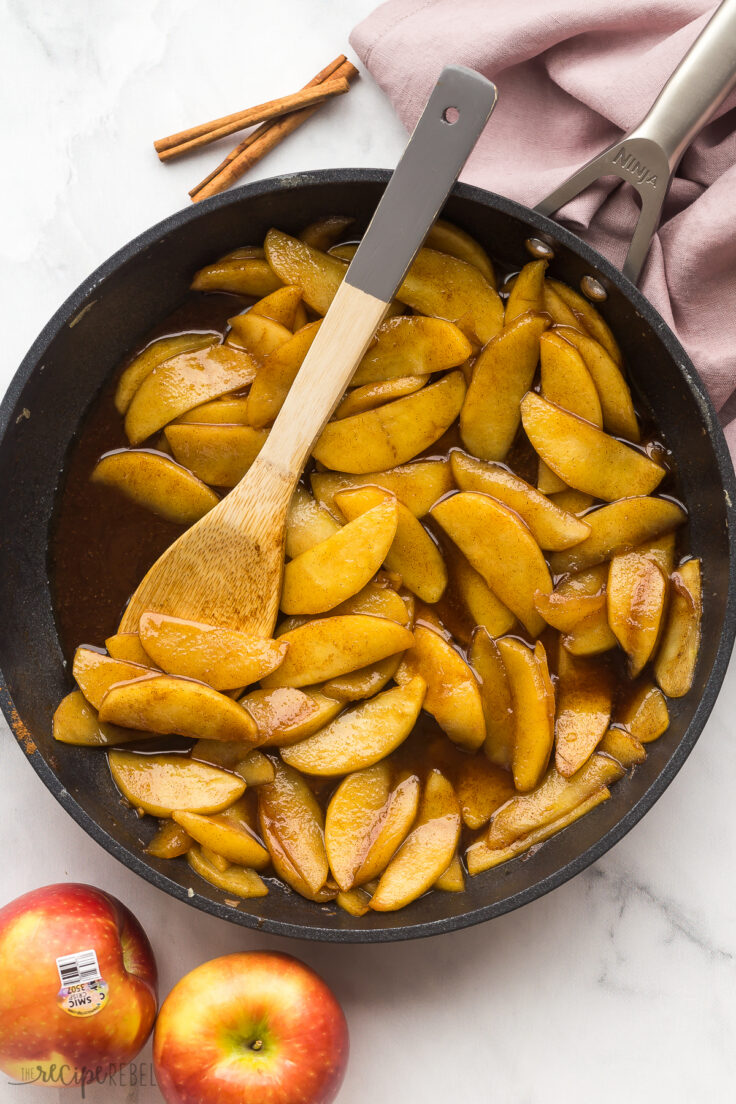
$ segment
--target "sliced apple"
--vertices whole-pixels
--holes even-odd
[[[108,653],[113,659],[136,663],[144,667],[155,668],[155,664],[142,646],[138,632],[120,632],[108,637],[105,642],[105,646]]]
[[[655,539],[677,528],[685,522],[687,515],[679,505],[666,499],[647,496],[637,496],[626,498],[595,510],[585,515],[585,522],[591,526],[591,533],[584,541],[570,549],[553,554],[550,558],[550,569],[557,575],[592,567],[612,558],[616,554],[630,550],[646,541]]]
[[[145,737],[145,733],[118,727],[100,722],[96,712],[78,689],[65,696],[55,710],[53,721],[52,733],[55,740],[68,744],[91,747],[97,746],[106,747],[139,740]]]
[[[326,725],[342,710],[342,701],[331,699],[317,691],[306,692],[293,687],[280,687],[273,689],[260,689],[252,691],[240,699],[240,703],[250,714],[257,726],[259,747],[270,746],[284,746],[301,741]]]
[[[534,606],[534,596],[537,590],[547,593],[552,592],[552,581],[541,550],[525,523],[512,511],[487,495],[473,492],[461,492],[439,502],[431,511],[432,516],[461,550],[475,569],[481,574],[493,592],[519,619],[532,635],[539,635],[545,623]]]
[[[356,701],[372,697],[384,688],[394,677],[401,662],[401,654],[397,654],[348,674],[330,680],[323,685],[322,690],[327,696],[342,702]]]
[[[392,911],[405,906],[428,890],[449,866],[459,840],[461,821],[459,805],[452,786],[439,770],[431,770],[424,787],[415,825],[382,875],[375,893],[371,900],[371,908],[378,911]]]
[[[565,649],[575,656],[593,656],[601,654],[616,647],[618,642],[609,625],[606,608],[590,614],[577,623],[571,630],[562,637],[562,642]]]
[[[243,778],[249,788],[256,787],[273,781],[275,777],[275,769],[270,759],[259,750],[253,749],[247,753],[245,757],[237,762],[234,771]]]
[[[169,817],[176,811],[187,810],[205,814],[221,812],[239,798],[245,790],[245,782],[237,776],[212,766],[177,755],[143,755],[123,750],[110,750],[109,755],[110,770],[114,783],[132,806],[158,817]]]
[[[146,853],[155,857],[165,859],[172,859],[185,854],[193,844],[192,840],[181,826],[171,819],[164,819],[159,822],[159,828],[145,849]]]
[[[351,216],[329,215],[318,219],[306,226],[299,235],[300,240],[315,249],[326,251],[344,236],[355,220]]]
[[[643,762],[646,757],[646,750],[640,740],[624,729],[614,726],[609,728],[598,746],[599,751],[617,760],[621,765],[625,769]]]
[[[155,369],[145,378],[136,392],[128,408],[125,419],[125,429],[131,444],[138,444],[187,411],[221,395],[244,388],[255,379],[258,362],[246,352],[226,345],[217,345],[195,352],[183,353],[168,360]]]
[[[73,676],[87,701],[98,711],[104,697],[113,685],[148,676],[152,669],[133,662],[114,659],[93,648],[80,645],[75,652],[72,671]]]
[[[432,888],[445,892],[462,892],[465,888],[465,878],[464,869],[457,849],[448,867],[436,881]]]
[[[288,614],[318,614],[330,610],[361,590],[378,570],[388,555],[396,536],[399,517],[399,505],[395,499],[384,495],[379,490],[365,512],[356,511],[352,520],[331,536],[289,562],[285,567],[281,597],[281,609]],[[421,524],[406,510],[412,523]]]
[[[255,637],[237,630],[191,621],[147,610],[141,617],[139,627],[140,638],[146,651],[163,670],[170,674],[198,680],[218,690],[233,689],[250,685],[277,668],[286,654],[288,647],[283,641]]]
[[[197,739],[250,740],[255,744],[257,737],[256,727],[251,717],[241,706],[225,695],[202,683],[169,675],[152,674],[148,677],[112,686],[101,702],[99,713],[101,721],[166,735],[176,734]]]
[[[356,874],[370,847],[372,838],[379,829],[386,812],[391,788],[391,769],[388,763],[381,762],[375,765],[350,774],[343,779],[330,800],[325,817],[325,844],[330,867],[337,883],[345,892],[353,887]]]
[[[453,478],[449,462],[444,459],[416,460],[385,471],[374,472],[364,475],[350,475],[334,472],[313,472],[311,476],[312,489],[319,502],[339,520],[341,515],[335,501],[336,494],[345,490],[368,485],[377,486],[391,493],[416,516],[420,518],[427,514],[436,501],[453,488]]]
[[[702,610],[702,589],[700,560],[692,559],[681,565],[671,576],[672,596],[663,636],[654,663],[655,676],[662,691],[670,698],[683,697],[692,686],[700,646]]]
[[[472,347],[468,339],[456,325],[444,319],[413,315],[387,319],[378,327],[374,340],[358,366],[352,380],[352,385],[357,386],[407,376],[423,376],[461,366],[471,355]]]
[[[635,552],[618,554],[611,561],[607,585],[607,614],[610,627],[629,660],[629,675],[633,678],[639,674],[654,652],[661,631],[667,595],[667,582],[658,564],[652,559]]]
[[[204,880],[230,895],[246,899],[261,897],[267,895],[269,889],[255,870],[237,865],[228,865],[224,871],[219,870],[207,857],[203,848],[195,845],[187,850],[187,861],[191,869]]]
[[[352,388],[338,405],[333,416],[333,420],[338,420],[376,408],[388,402],[414,393],[424,387],[428,380],[428,376],[404,376]]]
[[[431,714],[452,741],[471,750],[477,748],[485,741],[486,729],[479,684],[472,670],[451,643],[433,629],[423,625],[416,625],[414,632],[414,644],[406,652],[395,678],[400,685],[408,683],[418,675],[426,682],[427,688],[424,709]]]
[[[371,882],[383,872],[391,859],[408,834],[415,820],[419,804],[420,792],[419,778],[414,774],[403,773],[390,793],[379,818],[374,826],[374,830],[366,841],[366,846],[358,867],[353,876],[353,884],[359,887]]]
[[[575,630],[582,621],[594,614],[605,614],[606,606],[606,597],[604,593],[594,595],[553,593],[549,595],[540,592],[535,597],[535,606],[548,625],[563,633],[569,633]]]
[[[389,619],[367,615],[339,615],[313,620],[283,634],[278,638],[290,645],[286,658],[280,668],[262,680],[263,686],[270,689],[279,686],[310,686],[369,665],[411,646],[413,635],[404,627]]]
[[[659,538],[644,543],[635,549],[637,553],[650,559],[659,566],[665,577],[669,577],[674,569],[676,542],[676,535],[673,531]]]
[[[360,518],[366,519],[378,509],[392,504],[396,512],[396,526],[393,540],[383,560],[388,568],[399,573],[405,586],[424,601],[434,603],[442,596],[447,584],[447,572],[442,555],[435,542],[413,513],[390,493],[379,487],[365,486],[338,492],[335,497],[335,502],[343,515],[349,519],[349,525],[357,525]],[[374,523],[369,529],[376,535]]]
[[[507,770],[511,770],[515,738],[515,727],[511,691],[507,672],[497,643],[484,628],[478,627],[473,634],[469,654],[469,661],[479,678],[481,687],[481,697],[486,723],[487,734],[483,749],[488,761]]]
[[[264,251],[261,247],[245,246],[232,251],[213,263],[198,270],[192,282],[191,289],[199,291],[223,291],[262,298],[280,287],[282,283],[264,258]]]
[[[248,397],[248,420],[251,426],[262,428],[272,423],[277,415],[318,332],[321,322],[314,322],[301,329],[269,356],[261,362]]]
[[[328,468],[359,475],[404,464],[439,439],[457,417],[465,394],[465,381],[462,372],[454,371],[415,394],[395,400],[375,409],[330,423],[326,426],[313,451],[314,458]]]
[[[239,763],[253,750],[253,740],[245,740],[225,741],[214,739],[198,739],[191,750],[192,758],[227,770],[234,771]]]
[[[665,474],[665,469],[645,455],[626,445],[589,423],[530,391],[521,402],[522,422],[533,447],[548,466],[569,486],[608,501],[631,495],[646,495],[655,489]]]
[[[175,424],[166,427],[165,435],[175,459],[205,483],[215,486],[229,488],[235,486],[251,466],[264,444],[268,435],[267,431],[244,425],[212,424]]]
[[[452,470],[456,482],[461,491],[473,491],[488,494],[502,502],[521,517],[542,549],[551,550],[562,550],[578,544],[590,534],[590,528],[586,522],[556,505],[534,487],[500,464],[481,461],[458,450],[453,450],[450,457]]]
[[[482,576],[469,562],[464,554],[453,546],[446,548],[446,556],[450,569],[455,591],[467,610],[475,626],[483,626],[492,637],[502,635],[510,631],[516,621],[515,615],[497,598]]]
[[[342,713],[318,732],[297,744],[282,748],[281,754],[283,761],[305,774],[324,776],[335,776],[362,769],[380,761],[397,748],[411,732],[421,709],[427,688],[424,679],[415,676],[407,683],[383,692],[374,698]]]
[[[602,739],[610,724],[613,690],[613,680],[610,670],[600,662],[573,656],[563,648],[560,652],[557,673],[557,712],[555,726],[555,762],[557,770],[566,777],[573,775],[587,761]]]
[[[600,428],[603,423],[601,404],[593,379],[577,349],[560,335],[559,331],[553,330],[543,334],[540,339],[541,386],[543,396],[555,404]]]
[[[516,794],[513,780],[508,771],[490,762],[482,755],[464,757],[461,767],[455,774],[453,780],[464,824],[471,829],[478,829],[488,822],[495,812]]]
[[[236,395],[223,396],[204,403],[187,411],[178,417],[172,424],[227,425],[247,425],[247,395]]]
[[[469,234],[453,224],[438,218],[427,235],[424,245],[428,248],[442,252],[458,258],[478,268],[491,286],[496,287],[495,275],[492,262],[485,251],[475,239]]]
[[[333,611],[333,615],[364,614],[387,618],[407,627],[411,626],[411,620],[405,600],[390,586],[382,585],[378,582],[372,580],[361,591],[345,601]]]
[[[495,290],[475,266],[444,253],[423,247],[418,253],[397,293],[397,298],[420,314],[447,319],[456,324],[474,344],[484,345],[501,331],[503,324],[503,303]]]
[[[253,833],[240,811],[236,802],[223,812],[207,815],[181,810],[173,812],[173,818],[196,842],[220,855],[229,862],[261,870],[270,863],[270,855]]]
[[[460,433],[464,444],[473,454],[486,460],[504,460],[517,433],[520,422],[520,401],[531,386],[539,358],[540,338],[550,321],[544,316],[526,313],[507,326],[481,352],[475,363],[471,380],[460,416]]]
[[[285,541],[286,553],[292,560],[338,532],[340,525],[324,507],[316,501],[305,487],[299,483],[292,498],[286,520]]]
[[[274,320],[293,332],[299,327],[301,316],[303,310],[301,288],[295,285],[286,285],[278,288],[256,302],[249,310],[250,314],[263,316]]]
[[[620,349],[610,328],[599,312],[590,301],[567,284],[555,279],[550,278],[547,282],[549,287],[567,306],[574,314],[577,328],[586,330],[591,336],[603,346],[617,365],[621,366],[623,358]]]
[[[248,311],[231,317],[228,321],[230,328],[226,338],[226,343],[244,349],[257,359],[261,360],[275,351],[291,338],[293,332],[282,324],[266,316]]]
[[[216,505],[219,499],[213,491],[186,469],[160,453],[130,449],[106,454],[98,461],[90,477],[93,482],[113,487],[139,505],[175,524],[191,525]]]
[[[276,229],[270,229],[266,235],[264,243],[266,258],[274,273],[283,283],[298,286],[302,291],[303,300],[312,310],[321,315],[326,314],[348,267],[340,260]]]
[[[517,639],[507,637],[496,641],[508,676],[514,721],[514,744],[512,760],[512,769],[516,788],[523,792],[531,790],[538,784],[547,766],[554,742],[555,695],[549,674],[546,652],[539,641],[533,650]]]
[[[618,705],[615,716],[616,725],[621,725],[642,744],[647,744],[659,738],[669,728],[669,713],[667,703],[661,690],[649,680],[640,685]]]
[[[541,313],[545,310],[544,297],[545,274],[548,262],[544,260],[530,261],[522,268],[515,278],[506,303],[505,314],[505,322],[506,326],[527,312]]]
[[[583,359],[596,387],[602,411],[603,427],[610,433],[638,443],[640,437],[640,431],[630,390],[619,365],[599,341],[589,335],[571,327],[564,326],[557,329],[557,333],[577,349]]]
[[[307,891],[305,895],[318,893],[324,886],[329,873],[329,869],[324,840],[324,821],[322,810],[304,778],[286,764],[275,762],[276,776],[272,783],[259,787],[258,794],[259,823],[262,837],[271,855],[277,873],[298,892]]]
[[[558,292],[554,284],[547,278],[544,283],[544,311],[550,315],[555,326],[564,326],[581,328],[581,324],[576,314]]]
[[[144,350],[133,358],[124,369],[117,384],[115,396],[115,407],[120,414],[124,415],[141,383],[157,368],[166,361],[179,354],[194,352],[219,344],[221,335],[213,333],[185,333],[158,339],[148,344]]]

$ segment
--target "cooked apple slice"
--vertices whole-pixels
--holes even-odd
[[[178,417],[172,424],[227,425],[247,425],[247,395],[236,395],[223,396],[204,403],[187,411]]]
[[[555,404],[600,428],[603,423],[601,404],[594,382],[581,355],[574,346],[563,338],[556,329],[543,334],[540,339],[541,386],[543,396]]]
[[[630,390],[618,364],[601,343],[589,335],[571,327],[564,326],[557,328],[557,333],[578,350],[596,386],[602,410],[603,426],[608,432],[635,442],[640,440],[640,431]]]
[[[139,625],[140,638],[146,651],[161,668],[169,674],[198,680],[218,690],[234,689],[250,685],[277,668],[285,656],[288,646],[283,641],[258,638],[240,631],[187,620],[146,610],[141,617]]]
[[[96,712],[87,701],[79,690],[75,690],[64,697],[54,713],[52,734],[54,739],[64,743],[83,746],[112,746],[142,739],[148,734],[99,722]]]
[[[469,654],[469,662],[479,677],[481,688],[481,697],[486,723],[487,734],[483,750],[489,761],[507,770],[511,770],[515,737],[515,730],[511,692],[508,676],[497,643],[484,628],[478,627],[473,634]]]
[[[643,745],[659,738],[669,728],[669,714],[667,704],[663,694],[651,681],[647,681],[635,688],[634,692],[618,705],[615,717],[615,723],[622,726]]]
[[[388,763],[382,762],[350,774],[343,779],[330,800],[325,817],[325,845],[330,867],[337,883],[345,892],[353,887],[356,872],[365,858],[375,834],[385,817],[391,786],[391,769]]]
[[[692,559],[681,565],[671,576],[672,597],[662,640],[657,653],[654,665],[655,677],[663,692],[670,698],[682,697],[688,692],[692,685],[700,645],[702,609],[702,592],[700,559]]]
[[[508,771],[490,762],[483,755],[465,756],[460,769],[455,773],[454,782],[464,824],[471,829],[479,829],[490,820],[491,816],[516,793],[512,777]]]
[[[138,633],[134,632],[122,632],[114,634],[106,639],[105,646],[108,653],[113,659],[136,663],[142,666],[155,669],[156,665],[145,651],[141,643]]]
[[[431,888],[446,892],[462,892],[465,888],[465,878],[464,869],[457,849],[448,867],[436,881]]]
[[[158,858],[167,859],[172,859],[184,854],[189,850],[193,842],[184,829],[174,821],[169,819],[164,819],[159,822],[159,828],[145,849],[146,853]]]
[[[408,834],[415,820],[419,804],[420,790],[419,780],[416,775],[404,773],[400,778],[390,793],[373,832],[366,842],[366,847],[358,867],[353,876],[353,885],[363,886],[371,882],[382,873]]]
[[[113,487],[139,505],[175,524],[191,525],[216,505],[219,500],[216,494],[189,471],[160,453],[131,449],[108,453],[99,460],[90,477],[93,482]]]
[[[531,386],[539,358],[540,337],[550,322],[545,316],[526,313],[504,328],[495,339],[484,348],[475,362],[473,374],[460,415],[460,433],[464,444],[473,454],[486,460],[504,460],[520,425],[520,401]]]
[[[185,353],[195,352],[219,344],[221,335],[213,333],[185,333],[159,339],[147,345],[145,349],[133,358],[123,371],[116,387],[115,400],[116,409],[121,415],[125,414],[138,388],[154,369],[173,357]]]
[[[608,501],[631,495],[645,495],[655,489],[665,474],[665,470],[646,456],[605,433],[589,423],[530,391],[521,402],[522,423],[533,447],[548,466],[569,486]]]
[[[647,541],[637,547],[634,551],[656,563],[667,578],[674,569],[676,542],[676,535],[673,531],[655,540]]]
[[[579,543],[589,535],[590,528],[585,521],[562,509],[531,485],[500,464],[484,462],[454,449],[450,456],[452,471],[456,482],[461,491],[473,491],[488,494],[502,502],[519,515],[526,524],[540,547],[547,550],[562,550]]]
[[[567,512],[579,517],[582,517],[589,509],[592,504],[592,500],[591,496],[567,487],[565,490],[550,493],[546,496],[556,505]],[[540,460],[540,472],[544,464]]]
[[[455,323],[474,344],[484,345],[501,331],[503,324],[503,303],[495,290],[475,266],[444,253],[423,247],[418,253],[397,293],[397,298],[420,314],[447,319]]]
[[[237,865],[228,865],[224,871],[219,870],[207,857],[203,848],[195,845],[187,850],[187,861],[192,870],[202,878],[219,889],[231,895],[245,899],[261,897],[267,895],[269,889],[255,870]]]
[[[395,687],[341,714],[312,736],[300,742],[281,749],[282,760],[296,769],[310,775],[335,776],[362,769],[383,759],[398,747],[410,733],[422,707],[427,687],[423,678],[414,677],[407,684]]]
[[[380,911],[392,911],[405,906],[428,890],[449,866],[459,840],[461,821],[459,805],[452,786],[440,771],[435,769],[430,772],[424,787],[415,824],[408,836],[388,865],[371,900],[371,908]]]
[[[484,741],[486,734],[485,720],[478,682],[472,670],[451,643],[433,629],[423,625],[416,625],[414,632],[414,644],[405,654],[395,677],[400,686],[420,675],[428,686],[423,708],[431,714],[453,742],[469,749],[478,748]]]
[[[72,674],[87,701],[98,711],[104,697],[113,685],[148,676],[152,673],[150,667],[145,667],[135,662],[116,660],[93,648],[81,646],[75,651]]]
[[[306,226],[299,235],[299,239],[311,247],[325,252],[342,238],[355,221],[351,216],[329,215],[318,219]]]
[[[584,618],[579,623],[561,638],[563,645],[572,655],[583,656],[593,656],[601,654],[616,647],[618,642],[609,625],[607,614],[605,608]]]
[[[247,753],[245,757],[238,762],[235,767],[235,772],[243,778],[249,788],[256,787],[273,781],[275,776],[275,769],[270,759],[259,750],[253,749]]]
[[[264,246],[267,260],[273,271],[284,284],[300,286],[305,304],[320,315],[326,314],[340,284],[344,278],[347,268],[342,261],[276,229],[270,229],[266,235]]]
[[[609,728],[598,747],[599,751],[616,759],[625,770],[644,761],[646,757],[646,750],[641,742],[629,732],[624,729],[613,726]]]
[[[339,404],[334,413],[333,420],[338,420],[376,408],[388,402],[418,392],[427,382],[428,376],[405,376],[352,388]]]
[[[187,411],[221,395],[241,389],[252,382],[259,363],[246,352],[226,345],[216,345],[196,352],[183,353],[166,361],[149,374],[142,382],[129,405],[125,419],[126,434],[133,445],[138,444]]]
[[[192,289],[200,291],[223,291],[262,298],[281,286],[281,282],[265,259],[263,248],[256,246],[244,246],[230,252],[213,263],[198,270],[192,282]]]
[[[259,787],[258,796],[259,822],[263,839],[271,855],[275,867],[280,876],[299,892],[306,888],[308,894],[318,894],[330,874],[324,840],[324,818],[318,803],[304,778],[289,766],[275,762],[276,776],[272,783]]]
[[[457,326],[444,319],[413,315],[387,319],[378,328],[373,342],[361,361],[352,379],[352,385],[357,386],[407,376],[423,376],[457,367],[471,357],[472,347],[467,338]]]
[[[555,762],[557,770],[566,777],[573,775],[589,758],[602,739],[610,724],[613,689],[613,679],[610,671],[603,663],[573,656],[563,648],[560,652],[557,671],[557,713],[555,727]]]
[[[332,470],[356,474],[385,469],[405,463],[438,440],[457,417],[465,394],[465,381],[462,372],[454,371],[415,394],[386,404],[378,408],[330,423],[326,426],[313,451],[314,458]]]
[[[292,687],[282,687],[273,689],[260,689],[252,691],[240,699],[240,703],[248,712],[255,722],[258,730],[258,746],[284,746],[301,741],[326,725],[342,710],[343,702],[332,699],[317,691],[306,692]]]
[[[169,817],[176,811],[187,810],[205,814],[221,812],[239,798],[245,790],[245,782],[237,776],[204,763],[173,754],[151,755],[112,749],[109,753],[110,770],[114,783],[132,806],[158,817]]]
[[[545,274],[548,262],[544,259],[526,263],[515,278],[506,303],[505,314],[505,322],[506,326],[527,312],[541,313],[545,311],[544,294]]]
[[[99,709],[100,720],[132,728],[141,729],[165,735],[176,734],[196,739],[200,738],[224,740],[250,740],[255,744],[257,737],[256,727],[251,717],[241,706],[225,695],[202,683],[169,675],[152,674],[148,677],[112,686],[103,699]]]
[[[236,767],[253,749],[253,740],[245,740],[225,741],[214,739],[198,739],[191,750],[192,758],[227,770],[234,771]]]
[[[555,696],[549,673],[546,652],[539,640],[533,650],[519,640],[506,637],[497,642],[508,677],[514,721],[514,744],[512,760],[512,769],[516,788],[523,792],[531,790],[538,784],[547,766],[552,749],[554,737]]]
[[[616,555],[611,561],[607,585],[607,614],[610,627],[629,660],[629,675],[633,678],[639,674],[652,655],[660,635],[668,590],[666,580],[656,561],[635,552]]]
[[[293,559],[335,534],[341,526],[322,505],[316,501],[305,487],[300,484],[296,488],[290,504],[286,522],[285,539],[285,549],[287,556]]]
[[[557,575],[592,567],[612,558],[616,554],[628,551],[645,542],[672,531],[684,523],[687,518],[685,511],[677,504],[666,499],[647,496],[637,496],[623,499],[585,514],[585,522],[591,526],[591,533],[584,541],[570,549],[555,553],[550,558],[550,568]]]
[[[540,593],[535,596],[535,606],[548,624],[562,633],[569,633],[575,630],[582,621],[594,614],[605,614],[606,606],[606,597],[604,593],[594,595],[554,592],[550,595]]]
[[[379,569],[388,556],[396,536],[399,517],[399,505],[396,500],[378,491],[365,512],[358,510],[347,524],[325,540],[290,561],[285,567],[281,597],[281,609],[288,614],[318,614],[330,610],[361,590]],[[412,523],[421,524],[407,511]]]
[[[262,680],[263,687],[270,689],[279,686],[310,686],[369,665],[411,646],[413,635],[404,627],[389,619],[367,615],[337,615],[314,620],[283,634],[278,638],[290,645],[286,658],[280,668]]]
[[[210,424],[174,424],[166,427],[165,435],[175,459],[205,483],[220,487],[234,487],[250,467],[263,446],[268,435],[267,431],[244,425]]]
[[[515,616],[496,596],[479,573],[469,562],[463,553],[453,546],[445,549],[455,590],[470,615],[474,625],[484,627],[492,637],[502,635],[510,631],[516,622]]]
[[[385,471],[370,473],[366,475],[350,475],[333,472],[313,472],[311,476],[312,489],[319,502],[339,520],[341,515],[335,501],[336,494],[344,490],[368,485],[377,486],[390,492],[419,519],[427,514],[436,501],[453,488],[453,479],[449,462],[444,459],[416,460]]]
[[[244,349],[257,359],[261,360],[275,351],[291,338],[292,331],[280,323],[268,317],[248,311],[234,316],[228,320],[230,328],[226,338],[226,343]]]
[[[431,514],[481,575],[493,592],[519,619],[532,635],[537,635],[544,629],[544,622],[534,606],[534,596],[537,590],[547,593],[552,592],[552,581],[542,553],[526,524],[513,512],[487,495],[473,492],[461,492],[444,499],[432,508]]]
[[[581,323],[577,316],[549,279],[545,279],[544,286],[544,311],[550,315],[555,326],[581,327]]]
[[[278,288],[256,302],[249,310],[249,314],[267,317],[282,325],[293,332],[300,326],[303,309],[301,288],[295,285],[286,285]]]
[[[496,287],[495,275],[492,262],[485,251],[473,237],[453,224],[438,218],[427,235],[424,245],[428,248],[445,253],[471,264],[478,268],[491,286]]]
[[[270,863],[270,855],[253,833],[241,813],[237,802],[221,813],[206,815],[181,810],[173,812],[173,818],[196,842],[220,855],[229,862],[261,870]]]
[[[616,364],[620,366],[623,360],[620,349],[610,328],[599,312],[590,301],[567,284],[555,279],[550,278],[547,282],[549,289],[555,293],[558,298],[562,300],[573,313],[576,320],[575,324],[578,329],[583,329],[602,345]]]
[[[318,332],[322,321],[318,321],[302,328],[279,348],[261,362],[248,397],[248,420],[251,426],[262,428],[272,423],[277,415]]]
[[[372,581],[356,594],[342,603],[333,611],[333,615],[364,614],[388,618],[407,627],[411,626],[411,618],[408,612],[406,602],[392,587]]]
[[[383,561],[389,569],[398,572],[402,577],[404,585],[424,601],[434,603],[442,596],[447,584],[447,571],[440,551],[432,538],[413,513],[390,493],[379,487],[365,486],[338,492],[335,497],[336,504],[351,525],[356,525],[361,517],[365,519],[379,508],[391,503],[396,511],[397,523],[393,539]],[[375,533],[375,524],[369,529]]]
[[[397,654],[348,674],[330,680],[323,685],[322,690],[327,696],[342,702],[355,701],[372,697],[384,688],[394,677],[401,662],[401,654]]]

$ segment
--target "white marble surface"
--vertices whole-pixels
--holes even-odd
[[[441,1104],[453,1098],[472,1104],[567,1104],[660,1101],[687,1104],[732,1101],[736,903],[731,863],[736,845],[734,814],[736,670],[733,666],[713,716],[684,770],[646,819],[594,868],[535,904],[490,924],[435,940],[373,947],[316,945],[263,937],[206,916],[165,896],[128,872],[87,837],[45,791],[3,727],[0,749],[0,902],[36,886],[66,878],[94,883],[117,894],[133,908],[152,937],[160,963],[162,997],[185,971],[218,953],[269,946],[299,955],[324,975],[345,1005],[352,1034],[352,1057],[340,1104],[373,1100]],[[149,144],[155,135],[295,89],[346,46],[348,31],[373,5],[373,0],[207,0],[0,0],[1,143],[5,168],[0,178],[3,329],[0,388],[6,384],[33,337],[65,296],[112,250],[186,201],[186,189],[207,172],[217,156],[211,149],[167,168],[158,165]],[[379,91],[365,77],[348,97],[325,110],[257,167],[254,177],[310,167],[394,164],[404,134]],[[88,1092],[88,1100],[145,1104],[161,1099],[155,1087],[124,1087]],[[30,1104],[56,1095],[33,1088],[12,1089],[0,1075],[0,1099]]]

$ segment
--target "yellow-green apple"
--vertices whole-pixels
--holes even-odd
[[[28,892],[0,909],[0,1068],[14,1080],[54,1086],[83,1083],[107,1077],[136,1056],[151,1032],[157,1009],[155,960],[148,939],[134,915],[114,897],[90,885],[70,883],[47,886]]]
[[[343,1080],[348,1054],[348,1031],[343,1011],[329,987],[309,968],[290,955],[250,952],[227,955],[202,964],[178,982],[162,1005],[154,1033],[154,1063],[157,1080],[167,1104],[301,1104],[328,1104],[333,1101]]]

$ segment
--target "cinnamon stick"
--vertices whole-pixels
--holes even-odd
[[[316,104],[264,123],[235,147],[221,163],[189,193],[195,203],[224,190],[235,182],[264,156],[310,117],[319,108]],[[359,71],[342,55],[313,78],[305,88],[321,85],[331,77],[352,80]]]
[[[155,141],[154,146],[162,162],[210,143],[237,131],[309,106],[318,104],[331,97],[345,93],[350,89],[346,78],[334,78],[316,86],[304,88],[297,92],[239,112],[210,121]]]

